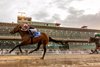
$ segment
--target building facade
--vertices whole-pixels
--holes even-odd
[[[88,39],[89,37],[93,37],[94,35],[94,33],[100,33],[100,30],[90,29],[75,28],[69,28],[63,27],[49,26],[44,26],[46,25],[42,26],[38,25],[32,25],[38,29],[38,31],[44,32],[49,36],[51,37],[59,40],[60,38],[60,40],[75,39]],[[19,34],[18,33],[13,35],[11,35],[9,32],[19,23],[0,23],[0,36],[13,36],[14,37],[15,36],[19,36]],[[82,48],[86,49],[90,48],[89,49],[96,47],[95,46],[92,42],[91,44],[87,43],[81,43],[69,42],[69,45],[70,49],[76,48],[77,49],[84,49]],[[49,43],[54,46],[55,45],[57,44],[55,43]],[[9,43],[7,41],[3,41],[5,43]],[[16,43],[14,41],[11,42]]]
[[[15,36],[19,36],[19,35],[18,33],[13,35],[12,36],[9,32],[18,24],[24,23],[28,23],[37,28],[39,30],[37,31],[44,32],[49,36],[51,37],[59,40],[60,38],[60,40],[75,39],[83,39],[83,40],[85,39],[89,39],[89,37],[94,37],[94,33],[100,33],[100,30],[91,29],[83,28],[72,28],[64,27],[60,27],[60,24],[56,23],[50,23],[40,22],[36,22],[32,21],[32,19],[33,18],[29,17],[18,16],[17,18],[17,22],[19,23],[0,23],[0,36],[9,36],[13,37]],[[57,47],[57,48],[61,47],[65,48],[69,44],[69,48],[71,49],[75,49],[73,48],[78,49],[90,49],[95,48],[95,44],[93,43],[82,43],[74,42],[70,42],[67,44],[59,46],[61,44],[51,43],[53,42],[49,43],[49,46],[54,47],[58,46]],[[0,40],[0,44],[1,48],[7,48],[12,46],[10,45],[14,46],[11,44],[15,44],[15,45],[21,42],[15,41],[17,42],[13,41],[8,41]],[[2,46],[3,44],[6,45],[8,44],[8,46]]]

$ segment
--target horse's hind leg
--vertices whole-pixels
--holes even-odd
[[[98,51],[99,47],[97,45],[94,51],[97,55],[99,52]]]
[[[23,53],[20,45],[19,48],[19,49],[21,53]]]
[[[99,53],[98,50],[96,50],[94,51],[98,54]]]
[[[39,50],[41,43],[42,42],[39,42],[36,49],[30,51],[29,54],[35,51]]]
[[[46,45],[43,45],[44,52],[42,57],[41,58],[41,59],[45,59],[44,58],[46,51]]]

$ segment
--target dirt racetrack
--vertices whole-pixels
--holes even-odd
[[[42,55],[31,55],[27,56],[29,55],[25,56],[20,56],[22,55],[18,56],[12,56],[10,55],[6,56],[8,55],[4,56],[0,56],[0,67],[100,67],[100,54],[67,54],[69,55],[61,54],[56,54],[54,55],[46,55],[44,60],[41,60],[40,57]]]

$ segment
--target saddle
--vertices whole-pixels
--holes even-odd
[[[31,44],[33,44],[33,38],[39,37],[41,34],[40,32],[35,32],[30,34],[31,40]]]

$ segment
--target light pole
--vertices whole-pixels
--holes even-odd
[[[17,13],[21,15],[19,16],[22,16],[26,14],[25,12],[19,12]]]

